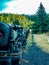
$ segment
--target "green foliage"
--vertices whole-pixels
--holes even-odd
[[[39,31],[43,33],[48,31],[47,28],[47,22],[48,24],[47,20],[48,22],[47,15],[45,9],[42,4],[41,2],[37,12],[38,19],[37,23],[39,28]]]
[[[47,14],[43,5],[42,4],[41,2],[40,5],[36,14],[32,15],[27,15],[21,14],[23,15],[13,14],[8,14],[0,13],[0,21],[9,23],[10,24],[20,25],[25,29],[29,29],[27,28],[31,29],[31,33],[39,33],[37,34],[49,32],[49,14]]]
[[[24,16],[23,18],[19,20],[19,24],[25,29],[27,29],[29,24],[28,23],[28,19]]]
[[[32,33],[44,33],[49,32],[49,14],[47,14],[43,5],[42,4],[41,2],[40,5],[36,14],[34,15],[32,15],[28,18],[30,19],[35,22],[34,23],[34,24],[32,28]]]

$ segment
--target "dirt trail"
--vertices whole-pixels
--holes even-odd
[[[49,44],[48,44],[45,36],[43,35],[34,35],[34,43],[31,44],[26,53],[24,51],[23,54],[23,58],[27,60],[28,62],[29,63],[22,62],[21,65],[49,65]]]

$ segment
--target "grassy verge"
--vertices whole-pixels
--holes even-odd
[[[37,46],[38,47],[43,51],[47,53],[49,53],[49,44],[47,38],[47,36],[43,34],[34,34],[32,39],[32,34],[29,34],[28,38],[27,39],[27,43],[25,51],[26,50],[32,45],[32,42],[35,42]]]
[[[39,34],[35,34],[34,37],[34,41],[35,41],[37,46],[39,47],[44,51],[48,53],[49,53],[49,44],[47,38],[47,36],[43,34],[37,35]]]

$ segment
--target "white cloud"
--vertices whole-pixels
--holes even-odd
[[[47,12],[49,11],[49,0],[13,0],[10,2],[6,3],[8,7],[1,12],[7,13],[11,13],[24,14],[31,14],[36,13],[37,10],[39,6],[40,2],[42,2]]]

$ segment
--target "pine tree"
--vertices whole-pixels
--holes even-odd
[[[37,12],[38,20],[39,28],[41,32],[46,32],[48,30],[46,29],[47,23],[47,15],[44,7],[41,2]]]

